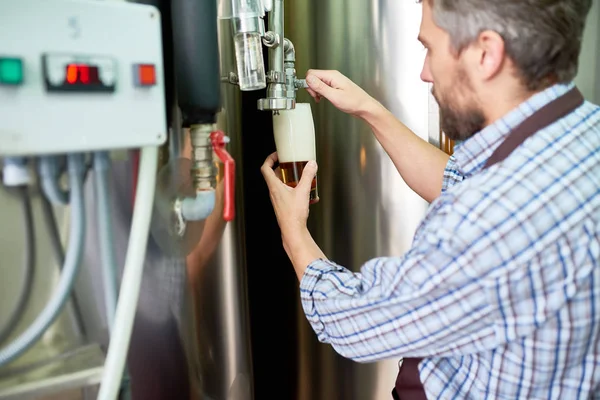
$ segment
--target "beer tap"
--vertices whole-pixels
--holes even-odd
[[[297,89],[309,87],[305,80],[297,78],[295,67],[295,50],[292,42],[284,36],[284,0],[274,0],[265,8],[260,0],[225,0],[230,2],[231,8],[223,7],[224,13],[220,18],[231,18],[236,51],[237,67],[237,74],[233,72],[221,78],[222,81],[239,85],[241,90],[258,90],[266,87],[267,97],[258,100],[257,106],[258,110],[270,110],[277,114],[279,110],[295,109]],[[263,63],[261,42],[268,50],[269,70],[266,74]],[[269,31],[265,32],[263,17],[266,11],[268,12]]]

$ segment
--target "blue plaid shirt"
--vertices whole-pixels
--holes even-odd
[[[320,341],[330,343],[341,355],[360,362],[368,362],[394,357],[423,357],[418,369],[429,399],[579,399],[600,398],[600,108],[587,102],[570,114],[532,136],[504,161],[484,170],[484,163],[512,129],[535,111],[572,88],[572,84],[554,86],[536,95],[459,146],[447,164],[442,193],[431,205],[415,236],[412,248],[402,257],[385,257],[369,260],[357,274],[327,259],[312,262],[301,281],[301,299],[305,313]]]

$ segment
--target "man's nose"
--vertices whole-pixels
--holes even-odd
[[[430,71],[429,64],[429,57],[426,57],[423,66],[420,76],[421,80],[428,83],[433,83],[433,78]]]

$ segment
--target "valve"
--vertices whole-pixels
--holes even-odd
[[[211,142],[214,152],[224,165],[224,202],[223,217],[225,221],[233,221],[235,214],[235,161],[227,151],[225,147],[229,139],[222,131],[219,130],[211,132],[210,137]]]

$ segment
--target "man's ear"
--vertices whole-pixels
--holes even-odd
[[[496,76],[502,69],[506,56],[504,39],[496,32],[488,30],[480,33],[477,41],[474,45],[478,59],[477,62],[477,73],[482,81],[489,80]]]

